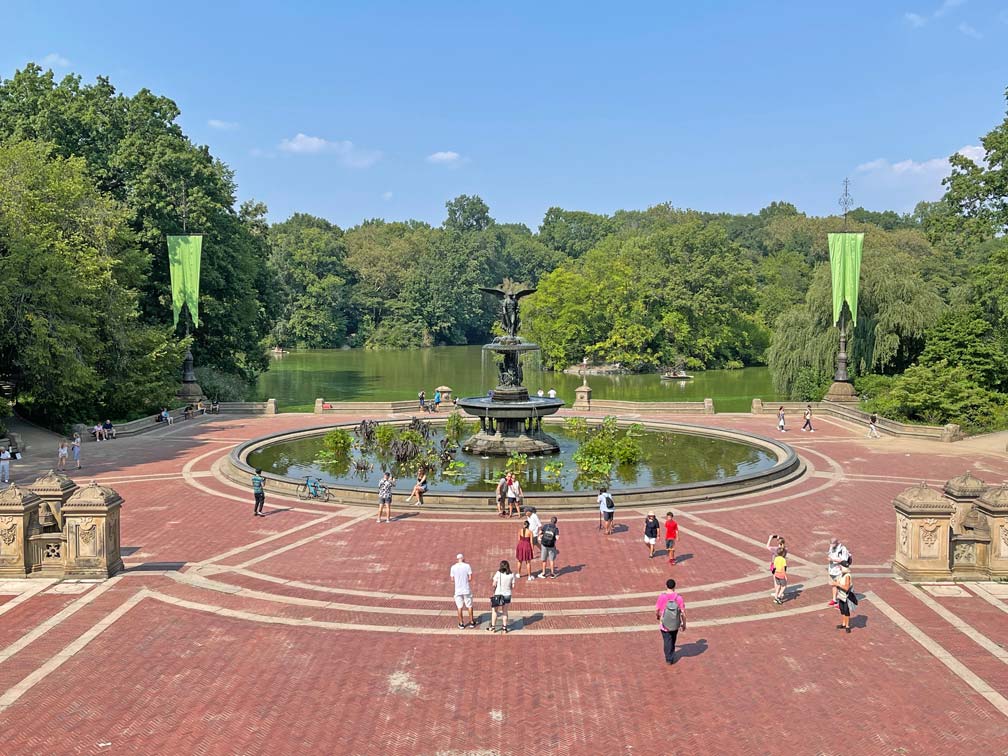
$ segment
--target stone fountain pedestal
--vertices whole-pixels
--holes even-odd
[[[523,377],[520,361],[521,354],[540,350],[537,345],[512,336],[502,336],[482,348],[501,355],[498,386],[492,391],[492,396],[463,398],[458,401],[458,408],[479,420],[480,430],[463,443],[463,449],[469,453],[491,456],[506,456],[514,453],[533,454],[554,453],[559,451],[558,441],[542,431],[542,418],[555,413],[565,404],[562,400],[543,397],[530,397],[522,382]]]

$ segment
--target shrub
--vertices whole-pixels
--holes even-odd
[[[251,385],[238,375],[224,372],[210,366],[199,366],[194,370],[198,382],[203,391],[204,395],[214,400],[225,402],[242,401],[246,399]]]

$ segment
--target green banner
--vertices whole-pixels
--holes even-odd
[[[848,303],[853,323],[856,327],[860,269],[864,233],[829,233],[828,238],[832,283],[833,321],[835,325],[839,322],[844,300]]]
[[[198,305],[202,235],[178,235],[167,237],[172,293],[172,305],[175,326],[177,326],[183,303],[187,304],[195,327],[199,327],[198,314]]]

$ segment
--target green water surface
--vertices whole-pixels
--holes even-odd
[[[271,369],[260,377],[251,398],[260,401],[276,397],[280,411],[312,411],[316,396],[335,401],[386,401],[414,399],[421,388],[432,399],[435,387],[449,385],[457,396],[483,395],[496,385],[497,372],[490,358],[478,345],[397,351],[339,350],[313,350],[293,351],[273,359]],[[748,412],[754,397],[774,402],[780,398],[774,389],[768,368],[755,367],[738,370],[709,370],[695,373],[692,382],[661,381],[657,374],[605,376],[588,376],[594,399],[645,401],[700,401],[713,398],[717,412]],[[531,394],[553,388],[561,400],[573,404],[575,388],[582,383],[580,376],[540,370],[537,355],[531,355],[524,363],[525,384]]]

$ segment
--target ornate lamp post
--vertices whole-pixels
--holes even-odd
[[[844,192],[840,200],[840,205],[844,212],[844,232],[828,234],[832,280],[833,321],[839,331],[839,342],[834,379],[825,399],[836,402],[857,402],[858,400],[848,373],[847,332],[847,313],[856,326],[857,308],[861,257],[864,233],[847,233],[847,216],[853,202],[849,192],[849,179],[844,179]]]

